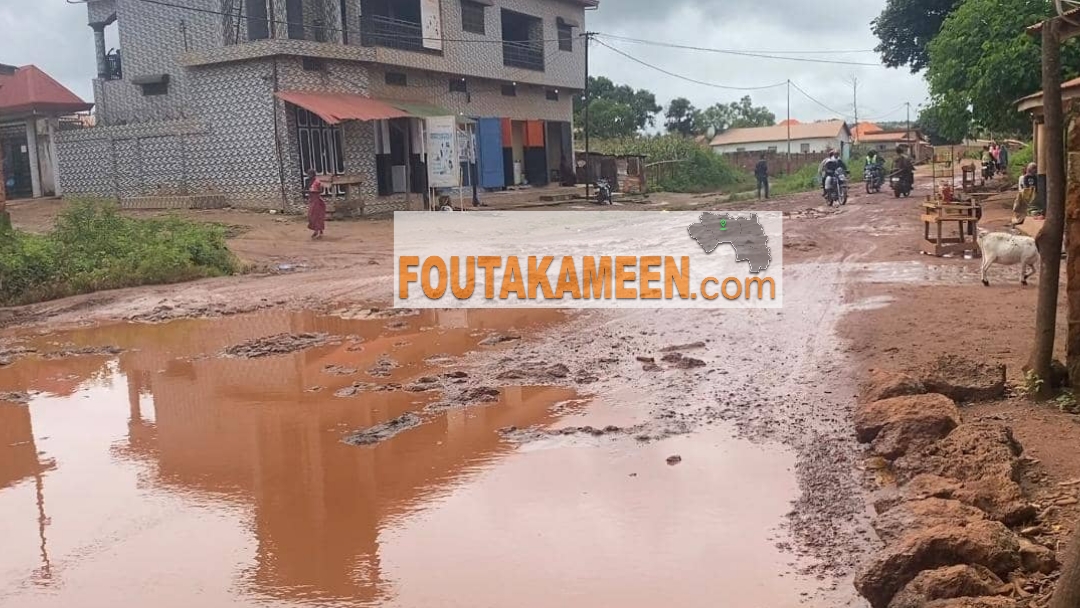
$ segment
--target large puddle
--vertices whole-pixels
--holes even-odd
[[[40,351],[109,344],[126,349],[120,354],[22,358],[0,371],[0,391],[31,391],[29,404],[0,403],[0,605],[13,607],[370,606],[621,606],[798,606],[800,585],[790,575],[775,531],[797,490],[789,453],[733,440],[720,428],[646,445],[603,438],[557,437],[517,447],[500,439],[498,428],[558,425],[585,413],[582,399],[570,389],[550,386],[503,386],[496,401],[480,406],[425,410],[438,396],[427,392],[366,392],[356,397],[334,397],[334,392],[360,380],[370,385],[402,383],[451,368],[444,363],[475,349],[492,332],[534,333],[561,320],[558,311],[428,312],[389,320],[347,320],[286,312],[154,325],[116,325],[28,339]],[[221,356],[227,346],[282,332],[317,332],[350,337],[340,342],[278,356],[248,359]],[[347,445],[343,437],[410,412],[426,412],[424,423],[372,446]],[[367,374],[388,357],[396,363],[379,374]],[[677,467],[664,462],[674,452],[684,459]]]

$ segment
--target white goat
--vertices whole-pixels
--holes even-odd
[[[1033,237],[1002,232],[988,232],[980,229],[977,240],[982,257],[981,272],[981,278],[983,285],[988,286],[987,272],[990,266],[995,263],[1009,266],[1021,264],[1021,285],[1027,285],[1028,277],[1034,275],[1040,262],[1040,257]]]

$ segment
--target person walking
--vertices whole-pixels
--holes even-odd
[[[1007,168],[1008,164],[1008,157],[1009,153],[1007,145],[1004,144],[999,146],[999,171],[1004,173]]]
[[[755,167],[754,171],[757,182],[757,195],[760,200],[764,192],[764,199],[769,199],[768,163],[763,153]]]
[[[321,239],[325,228],[326,206],[325,202],[321,196],[322,186],[321,182],[318,178],[314,169],[310,169],[307,173],[308,186],[307,190],[308,200],[308,229],[312,230],[312,239]]]

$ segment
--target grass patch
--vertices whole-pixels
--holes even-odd
[[[752,187],[754,183],[753,175],[732,165],[705,145],[696,142],[692,139],[676,135],[649,136],[617,140],[595,140],[591,146],[591,151],[615,155],[628,154],[644,155],[648,164],[666,161],[677,161],[649,167],[647,173],[651,190],[678,193],[733,192]]]
[[[74,203],[60,214],[52,231],[41,236],[11,229],[0,235],[0,305],[16,305],[102,290],[151,284],[163,284],[231,274],[239,271],[239,263],[226,246],[226,229],[220,226],[196,222],[172,215],[144,219],[124,218],[114,204],[89,201]]]

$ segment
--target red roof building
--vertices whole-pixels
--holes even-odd
[[[36,66],[30,65],[19,67],[0,64],[0,200],[29,196],[38,197],[48,194],[60,196],[57,160],[55,150],[55,134],[59,118],[90,110],[94,105],[84,101]]]

